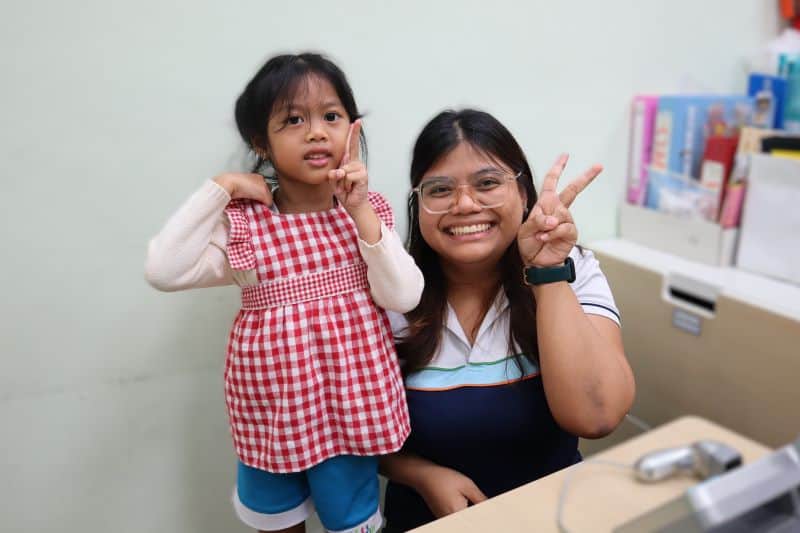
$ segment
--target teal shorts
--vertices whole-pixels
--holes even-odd
[[[233,496],[234,507],[240,519],[249,526],[264,531],[285,529],[302,522],[315,510],[327,532],[342,532],[373,533],[380,528],[382,521],[379,504],[378,458],[373,456],[336,456],[300,473],[278,474],[256,469],[238,462],[236,489]]]

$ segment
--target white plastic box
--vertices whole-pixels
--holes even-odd
[[[623,201],[620,208],[619,229],[622,238],[665,252],[677,255],[686,259],[714,266],[732,266],[734,262],[738,232],[736,228],[724,229],[718,224],[697,218],[682,217],[657,211],[640,206],[631,205]]]
[[[736,261],[739,268],[800,285],[800,160],[754,153],[751,161],[741,225],[741,240]]]

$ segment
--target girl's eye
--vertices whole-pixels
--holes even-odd
[[[294,116],[289,116],[286,120],[287,124],[294,125],[300,124],[303,120],[302,117],[296,115]]]
[[[328,112],[324,114],[324,119],[329,122],[333,122],[337,120],[340,116],[338,113],[334,112]]]

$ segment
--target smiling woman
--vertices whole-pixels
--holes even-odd
[[[598,175],[602,167],[592,166],[557,195],[556,186],[568,158],[561,156],[545,177],[540,196],[534,189],[531,170],[524,153],[509,131],[492,116],[476,110],[444,111],[425,126],[415,145],[411,169],[412,195],[409,200],[409,250],[426,277],[420,306],[403,315],[390,313],[405,381],[412,431],[401,452],[383,458],[380,466],[390,480],[386,496],[387,531],[404,531],[516,487],[579,461],[578,437],[599,437],[613,430],[631,405],[635,384],[622,347],[618,315],[609,287],[592,254],[577,247],[577,230],[568,209],[575,197]],[[523,273],[536,284],[523,282]]]

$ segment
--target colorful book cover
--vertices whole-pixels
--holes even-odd
[[[634,205],[640,205],[644,203],[647,186],[647,170],[651,162],[653,133],[658,102],[658,96],[636,95],[632,101],[629,147],[628,178],[627,183],[627,202]]]
[[[763,139],[772,135],[778,135],[778,131],[751,127],[741,129],[737,151],[727,187],[723,198],[719,223],[724,228],[734,228],[739,226],[746,190],[746,181],[749,170],[751,154],[761,152]]]
[[[715,191],[715,199],[710,220],[718,221],[720,208],[723,202],[723,198],[731,171],[737,149],[738,137],[718,136],[709,136],[706,140],[701,169],[700,183],[706,188]]]
[[[706,137],[713,135],[736,136],[740,128],[748,125],[752,122],[753,99],[747,96],[731,95],[714,96],[710,95],[686,96],[659,96],[654,135],[651,166],[656,170],[689,176],[695,179],[699,178],[700,163]]]
[[[787,90],[787,80],[781,77],[764,74],[754,73],[749,75],[748,88],[748,95],[754,99],[753,126],[761,128],[768,128],[781,129],[783,125],[783,119]]]

